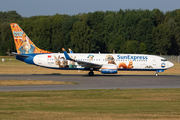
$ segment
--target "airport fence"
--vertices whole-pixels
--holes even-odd
[[[176,63],[180,63],[180,54],[179,56],[169,55],[161,55],[161,57],[163,57],[167,59],[169,61]]]

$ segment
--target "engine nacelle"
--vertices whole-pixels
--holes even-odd
[[[101,69],[100,68],[101,73],[106,74],[117,74],[117,70],[118,70],[117,66],[113,64],[106,64],[108,65],[103,65]]]

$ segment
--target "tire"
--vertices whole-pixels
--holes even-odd
[[[89,76],[93,76],[94,74],[94,72],[89,72],[88,74]]]

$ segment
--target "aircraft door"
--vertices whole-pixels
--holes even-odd
[[[153,65],[156,65],[156,58],[153,58]]]
[[[38,58],[38,64],[42,64],[42,57],[40,55]]]

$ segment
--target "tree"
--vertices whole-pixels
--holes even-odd
[[[180,46],[179,41],[180,43],[180,34],[178,28],[177,23],[175,23],[174,19],[170,18],[169,19],[167,22],[167,25],[171,32],[170,40],[171,44],[170,48],[168,50],[167,54],[172,55],[179,55],[180,48],[179,44]]]
[[[179,8],[176,12],[175,18],[174,18],[176,23],[177,23],[178,26],[180,26],[180,10]]]
[[[104,23],[103,27],[104,25],[104,30],[102,31],[104,36],[104,46],[105,52],[112,52],[112,49],[114,49],[113,46],[113,41],[115,40],[115,36],[114,38],[115,34],[116,36],[114,27],[115,19],[115,12],[106,11],[105,14],[104,19]]]
[[[35,20],[33,23],[34,27],[33,32],[34,36],[34,40],[33,40],[36,45],[40,48],[45,50],[50,51],[52,50],[51,42],[52,38],[52,27],[51,23],[52,23],[49,17],[47,16],[40,16],[40,18]]]
[[[156,27],[163,23],[164,21],[164,16],[163,12],[162,12],[158,9],[153,9],[153,11],[152,11],[155,18],[154,26],[156,26]]]
[[[125,15],[122,25],[123,23],[123,30],[120,31],[122,31],[122,35],[124,36],[126,40],[133,40],[134,39],[134,35],[136,32],[136,28],[138,23],[140,19],[139,14],[138,15],[134,9],[133,11],[127,10],[125,14]]]
[[[73,28],[70,33],[71,37],[71,42],[75,52],[82,52],[87,53],[92,51],[91,49],[91,45],[93,37],[92,31],[89,26],[84,23],[86,22],[81,21],[83,22],[77,21],[78,22],[74,23]]]
[[[141,20],[140,20],[138,24],[137,25],[136,31],[134,35],[134,38],[135,40],[140,42],[141,43],[145,44],[146,47],[147,45],[146,50],[147,51],[142,51],[143,53],[145,52],[149,53],[153,53],[154,49],[154,47],[153,49],[154,45],[152,39],[153,23],[150,18],[145,18]]]
[[[9,11],[7,12],[0,12],[0,22],[3,22],[1,23],[6,22],[15,22],[22,19],[21,15],[20,15],[15,11]]]
[[[114,38],[113,45],[113,49],[112,47],[111,51],[114,50],[118,53],[126,53],[126,42],[125,38],[121,35],[117,35],[119,36],[115,36]],[[109,50],[109,52],[110,52],[110,51]]]
[[[165,56],[168,52],[169,47],[170,49],[171,43],[171,39],[170,41],[171,35],[172,34],[168,26],[166,25],[168,24],[163,24],[159,25],[156,29],[156,27],[154,27],[153,32],[154,41],[155,45],[155,53],[157,54],[161,54],[159,55],[165,54]]]
[[[142,54],[146,54],[146,44],[145,43],[141,43],[140,46],[140,51]]]
[[[10,27],[10,23],[6,22],[5,22],[1,24],[2,32],[1,30],[1,35],[2,39],[0,49],[0,55],[6,55],[6,52],[9,50],[13,52],[14,50],[15,52],[15,46],[12,34]]]
[[[52,52],[61,52],[62,50],[63,47],[64,49],[64,33],[62,29],[62,20],[64,20],[64,16],[63,15],[59,15],[57,14],[51,17],[52,24],[53,22],[52,27],[52,41],[51,39],[52,43]]]
[[[96,52],[101,51],[101,52],[105,52],[105,47],[104,32],[103,34],[104,28],[103,24],[104,16],[104,12],[100,11],[97,11],[93,13],[88,13],[87,25],[91,27],[89,28],[92,29],[94,34],[93,37],[93,39],[95,40],[94,44],[95,43],[97,47],[98,48]]]
[[[62,21],[62,30],[64,34],[64,38],[63,42],[64,46],[65,49],[69,48],[73,48],[72,47],[71,44],[72,46],[71,42],[70,31],[72,30],[73,26],[74,23],[79,20],[78,17],[74,16],[65,16],[65,17]]]
[[[133,40],[129,41],[129,39],[126,44],[126,53],[136,53],[134,54],[139,53],[139,45],[138,41]]]

